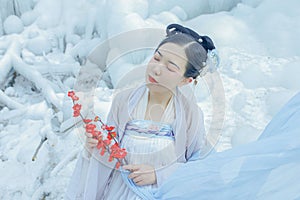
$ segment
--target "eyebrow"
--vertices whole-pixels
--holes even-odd
[[[175,63],[169,60],[168,61],[169,63],[175,66],[180,70],[180,67]],[[163,56],[159,50],[156,50],[157,54],[158,53],[162,58]]]

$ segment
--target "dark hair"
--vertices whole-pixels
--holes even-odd
[[[167,35],[165,39],[159,44],[156,50],[158,50],[163,44],[170,43],[176,44],[185,48],[185,53],[188,59],[184,76],[189,77],[196,79],[206,65],[207,55],[208,50],[216,49],[211,39],[207,36],[200,36],[194,31],[190,29],[177,24],[172,24],[167,27]],[[174,28],[171,32],[170,30]]]

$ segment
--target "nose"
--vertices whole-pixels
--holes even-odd
[[[161,65],[159,64],[155,64],[157,65],[154,65],[152,69],[155,75],[159,76],[161,73]]]

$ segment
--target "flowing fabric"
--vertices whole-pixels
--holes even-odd
[[[300,199],[300,175],[299,171],[300,167],[300,93],[299,93],[291,99],[271,121],[265,129],[257,141],[222,152],[218,153],[213,153],[204,159],[190,162],[188,162],[176,170],[161,187],[153,191],[153,195],[155,199],[210,199],[223,199],[245,199],[284,199],[289,200],[296,199]]]

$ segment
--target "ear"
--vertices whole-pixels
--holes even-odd
[[[182,86],[190,83],[194,80],[193,79],[192,77],[187,77],[189,78],[184,77],[184,78],[179,85],[180,86]]]

